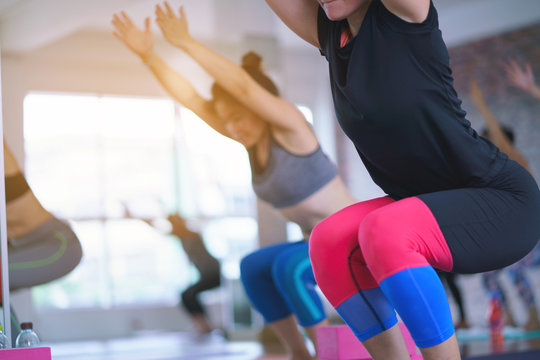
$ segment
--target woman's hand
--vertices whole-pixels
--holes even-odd
[[[179,12],[179,16],[177,17],[166,0],[164,3],[165,11],[160,5],[156,5],[156,22],[160,28],[166,40],[173,45],[180,48],[184,48],[187,43],[192,40],[188,30],[188,26],[183,7],[181,5]]]
[[[527,92],[532,92],[535,86],[535,81],[532,69],[529,63],[526,64],[524,69],[520,68],[518,64],[514,60],[510,60],[505,66],[506,73],[510,84]]]
[[[112,23],[116,30],[113,34],[115,36],[123,42],[128,48],[142,59],[142,61],[146,63],[150,61],[153,49],[153,37],[150,28],[150,19],[146,17],[144,31],[142,31],[136,27],[126,13],[122,11],[120,15],[114,14],[113,16]]]

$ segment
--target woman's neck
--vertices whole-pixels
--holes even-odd
[[[351,32],[353,37],[357,35],[359,31],[368,9],[370,5],[372,0],[367,0],[360,4],[356,10],[347,17],[347,21]]]

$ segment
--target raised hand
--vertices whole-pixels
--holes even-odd
[[[520,67],[514,60],[510,60],[505,66],[506,73],[510,84],[527,92],[532,92],[535,86],[535,81],[533,72],[529,63],[526,64],[524,69],[520,68]]]
[[[128,48],[142,59],[146,63],[151,59],[154,41],[152,33],[150,29],[150,18],[145,18],[145,26],[144,30],[138,29],[123,10],[120,15],[114,14],[111,22],[115,28],[113,35],[122,41]]]
[[[166,40],[173,45],[182,48],[192,39],[188,30],[188,26],[183,7],[181,5],[179,12],[179,16],[176,16],[169,4],[165,1],[163,5],[165,8],[164,10],[160,5],[156,5],[156,22],[160,28]]]

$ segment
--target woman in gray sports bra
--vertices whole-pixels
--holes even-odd
[[[346,188],[335,167],[322,151],[309,123],[295,105],[279,97],[275,85],[261,70],[259,56],[253,53],[245,54],[243,64],[239,66],[209,49],[191,37],[187,29],[187,23],[182,7],[178,17],[167,4],[163,7],[156,6],[157,22],[167,40],[173,45],[183,50],[202,66],[216,81],[212,88],[213,100],[203,99],[185,78],[170,68],[153,50],[153,41],[148,18],[143,31],[139,30],[125,13],[115,14],[112,22],[116,30],[114,34],[145,63],[171,96],[195,113],[216,131],[242,144],[248,152],[252,171],[253,188],[259,198],[269,203],[290,221],[298,223],[306,239],[296,242],[286,242],[266,247],[246,256],[241,263],[242,282],[253,306],[262,314],[268,324],[278,335],[294,359],[312,359],[298,328],[297,322],[303,326],[311,340],[315,343],[315,326],[327,321],[321,302],[314,288],[315,283],[308,254],[307,238],[315,225],[326,217],[356,202]]]

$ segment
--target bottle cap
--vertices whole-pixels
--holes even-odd
[[[21,328],[22,329],[24,330],[29,329],[33,329],[33,323],[31,322],[24,322],[20,324]]]

